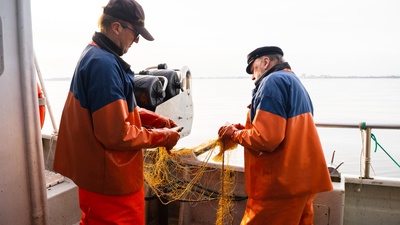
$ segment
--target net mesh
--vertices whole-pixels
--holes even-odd
[[[144,173],[146,184],[151,189],[152,194],[156,195],[162,204],[168,204],[175,201],[180,201],[189,202],[192,204],[214,200],[218,200],[218,206],[216,214],[216,224],[219,225],[232,223],[233,217],[231,213],[234,203],[232,198],[235,185],[235,173],[228,163],[229,157],[225,157],[224,151],[235,149],[238,144],[228,141],[224,141],[219,138],[201,144],[192,148],[174,149],[171,151],[166,151],[164,147],[149,149],[145,152],[145,158]],[[203,161],[196,158],[200,155],[205,156]],[[220,163],[210,165],[210,160]],[[212,153],[219,150],[217,155]],[[218,179],[217,183],[212,181]]]

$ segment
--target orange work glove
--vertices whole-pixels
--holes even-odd
[[[150,128],[164,128],[164,127],[168,128],[177,127],[177,124],[172,120],[168,118],[155,113],[155,112],[148,110],[144,108],[139,108],[139,113],[142,124],[142,126]]]
[[[232,135],[234,132],[240,130],[238,129],[233,125],[226,125],[228,126],[224,126],[220,127],[219,131],[218,132],[219,137],[221,137],[223,139],[231,139]]]
[[[168,123],[170,128],[173,128],[178,126],[172,119],[168,118]]]
[[[232,124],[233,126],[239,130],[245,129],[245,126],[239,123],[235,124]]]
[[[156,120],[153,121],[152,126],[155,128],[170,128],[177,127],[177,125],[174,121],[169,118],[164,117],[160,115],[159,116]]]
[[[231,150],[237,147],[237,143],[232,140],[232,134],[239,129],[236,128],[235,125],[226,125],[228,126],[223,126],[219,129],[218,134],[222,142],[222,146],[221,146],[223,151],[230,150]]]
[[[169,154],[170,152],[170,151],[176,144],[180,137],[179,132],[184,128],[182,127],[176,127],[172,128],[166,129],[166,136],[167,134],[166,140],[165,147]]]

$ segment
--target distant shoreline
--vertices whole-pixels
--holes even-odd
[[[397,75],[393,76],[327,76],[323,75],[319,76],[314,76],[310,75],[308,76],[298,76],[299,78],[304,79],[349,79],[373,79],[377,79],[396,78],[400,78],[400,74],[398,77]],[[218,76],[202,77],[193,77],[192,75],[192,79],[248,79],[250,78],[250,74],[249,76],[225,76],[227,77],[222,76]]]
[[[369,78],[377,79],[380,78],[400,78],[400,75],[386,76],[337,76],[321,75],[315,76],[311,75],[308,75],[304,76],[299,76],[300,78],[311,79],[335,79],[340,78],[338,79],[345,78],[364,78],[362,79]]]
[[[315,76],[311,75],[303,76],[305,75],[301,76],[298,76],[299,78],[304,79],[377,79],[396,78],[400,78],[400,75],[386,76],[338,76],[318,75]],[[248,79],[251,77],[249,76],[218,76],[200,77],[192,76],[192,79]],[[73,78],[69,77],[63,77],[59,78],[44,78],[44,80],[51,81],[61,81],[70,80]]]

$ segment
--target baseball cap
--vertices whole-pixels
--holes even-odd
[[[134,0],[110,0],[104,8],[103,13],[111,16],[128,22],[132,24],[142,37],[149,41],[153,41],[154,39],[150,33],[149,33],[145,27],[145,15],[142,6]]]

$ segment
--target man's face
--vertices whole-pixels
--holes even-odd
[[[269,60],[267,57],[260,57],[255,60],[252,66],[252,72],[253,70],[252,76],[252,80],[256,81],[257,80],[261,77],[261,75],[265,73],[266,72]]]
[[[124,54],[128,52],[129,49],[135,41],[135,43],[138,43],[139,39],[139,34],[132,25],[123,23],[125,24],[121,24],[121,25],[123,28],[123,29],[120,35],[120,46],[123,51]]]

